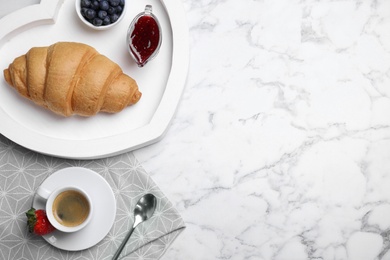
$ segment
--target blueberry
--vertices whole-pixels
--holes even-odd
[[[108,1],[104,0],[105,1],[101,1],[100,4],[100,9],[106,11],[108,10],[110,6],[109,5]]]
[[[101,26],[103,24],[103,20],[99,18],[94,18],[92,22],[93,24],[93,25],[97,26]]]
[[[87,7],[87,8],[91,6],[91,1],[89,0],[81,0],[80,5],[81,3],[81,7]]]
[[[125,0],[120,0],[120,6],[122,6],[123,7],[125,3]]]
[[[85,17],[88,19],[92,19],[96,17],[96,11],[92,9],[88,9],[85,14]]]
[[[107,15],[107,12],[103,10],[101,10],[99,11],[97,16],[101,19],[103,20]]]
[[[114,14],[110,16],[111,23],[115,23],[118,19],[120,17],[116,14]]]
[[[111,15],[115,13],[116,11],[117,10],[113,7],[109,7],[109,9],[107,11],[109,15]]]
[[[91,6],[92,9],[97,10],[100,8],[100,5],[98,1],[97,0],[93,0],[95,1],[92,1]]]
[[[120,4],[120,0],[109,0],[111,6],[114,7],[118,6]]]
[[[106,16],[103,20],[103,25],[107,25],[111,24],[111,21],[109,16]]]
[[[86,17],[86,13],[88,9],[89,11],[89,9],[84,7],[82,8],[81,8],[80,12],[83,17]]]
[[[114,9],[116,9],[116,13],[119,15],[122,13],[123,9],[121,6],[118,6]]]

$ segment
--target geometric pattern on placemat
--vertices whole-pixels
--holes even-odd
[[[122,253],[122,259],[156,259],[160,258],[185,227],[183,220],[170,202],[146,172],[131,152],[108,158],[93,160],[68,160],[44,155],[31,151],[20,146],[0,135],[0,259],[56,259],[60,260],[87,259],[111,259],[122,240],[133,224],[133,209],[140,196],[145,193],[151,192],[157,196],[159,202],[154,215],[147,223],[141,223],[135,230]],[[116,199],[117,209],[115,222],[108,235],[96,245],[86,250],[74,252],[65,251],[56,248],[47,243],[43,238],[28,233],[25,213],[31,206],[33,197],[38,186],[50,175],[60,169],[74,166],[83,167],[93,170],[106,179],[113,191]]]

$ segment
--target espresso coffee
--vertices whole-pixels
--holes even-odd
[[[57,221],[64,226],[70,227],[74,227],[79,225],[83,223],[87,218],[89,214],[90,210],[90,206],[88,201],[86,197],[81,193],[77,191],[73,190],[68,190],[59,194],[54,200],[52,208],[54,216]]]

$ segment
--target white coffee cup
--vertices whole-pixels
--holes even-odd
[[[81,188],[74,186],[61,187],[51,191],[41,186],[37,189],[37,195],[46,200],[46,213],[49,221],[56,229],[65,232],[75,232],[85,227],[91,220],[93,213],[93,204],[88,194]]]

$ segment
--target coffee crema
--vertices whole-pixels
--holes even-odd
[[[73,227],[77,226],[81,224],[86,220],[88,216],[90,211],[90,207],[89,203],[87,199],[83,194],[78,191],[74,190],[66,190],[68,191],[61,192],[54,200],[52,208],[53,214],[55,218],[61,225],[69,227]]]

